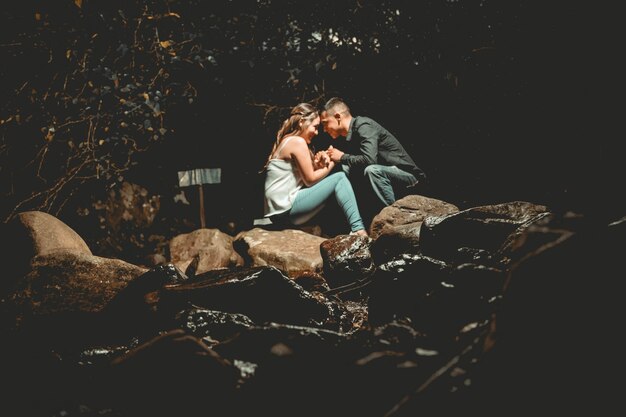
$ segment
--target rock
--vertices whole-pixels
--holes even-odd
[[[200,410],[222,410],[235,392],[239,371],[231,362],[223,358],[197,338],[177,329],[160,335],[116,358],[112,361],[111,380],[105,389],[111,391],[109,396],[118,407],[128,411],[132,415],[194,415]]]
[[[507,203],[470,208],[454,214],[440,217],[427,217],[420,228],[420,242],[421,252],[428,256],[458,264],[467,262],[476,263],[481,258],[486,262],[497,264],[501,261],[497,259],[490,260],[491,256],[497,254],[507,242],[511,235],[518,233],[543,217],[549,215],[547,207],[527,202],[518,201]]]
[[[15,281],[30,270],[30,262],[34,257],[63,252],[79,254],[93,255],[85,242],[74,230],[54,216],[40,211],[29,211],[17,214],[6,224],[2,224],[2,236],[5,241],[0,257],[1,263],[4,269],[2,281],[0,285],[0,295],[8,291]]]
[[[183,284],[164,286],[160,293],[160,298],[158,307],[160,311],[179,311],[191,304],[202,308],[246,315],[256,323],[270,321],[295,324],[307,324],[313,321],[319,323],[325,321],[329,315],[329,310],[323,301],[318,299],[273,267],[254,267],[229,270],[216,270],[207,272]]]
[[[144,273],[133,280],[124,288],[120,290],[106,306],[103,312],[106,316],[109,327],[116,327],[118,334],[137,334],[149,332],[156,326],[156,318],[159,290],[165,285],[173,285],[186,282],[188,278],[176,267],[171,263],[158,266]]]
[[[254,324],[251,319],[244,315],[200,308],[193,308],[180,312],[177,316],[178,327],[183,329],[197,337],[205,339],[208,338],[215,341],[221,341],[229,338],[241,331],[252,327]]]
[[[379,265],[387,262],[403,254],[420,254],[420,232],[421,222],[417,222],[385,228],[375,241],[372,242],[371,247],[372,256],[375,264]]]
[[[370,237],[375,241],[380,235],[393,233],[393,230],[399,226],[410,225],[418,227],[427,216],[442,216],[460,211],[457,207],[444,201],[418,195],[409,195],[398,200],[391,205],[385,208],[377,215],[373,218],[370,228]]]
[[[451,267],[444,262],[421,255],[404,255],[399,258],[381,265],[375,271],[369,290],[370,296],[368,302],[369,319],[372,324],[380,325],[398,318],[408,317],[415,320],[420,318],[422,301],[430,296],[436,287],[449,276]]]
[[[336,237],[325,241],[320,246],[320,250],[324,264],[324,275],[331,287],[335,287],[366,278],[374,271],[374,266],[369,248],[370,239],[368,237],[353,235],[340,235]]]
[[[297,230],[290,229],[279,231],[268,231],[258,228],[239,233],[233,243],[235,250],[244,258],[246,266],[273,266],[286,273],[289,277],[294,277],[305,271],[322,272],[323,261],[320,252],[320,245],[326,239]]]
[[[176,236],[170,242],[169,246],[170,250],[171,262],[184,272],[196,256],[198,259],[198,264],[194,271],[196,275],[210,270],[243,265],[243,260],[239,254],[234,251],[233,246],[233,238],[217,229],[199,229],[189,233]]]
[[[323,276],[317,273],[310,271],[304,271],[293,278],[296,283],[301,286],[307,291],[312,292],[314,291],[322,293],[331,289]]]
[[[65,316],[73,314],[93,314],[101,312],[109,302],[133,280],[143,274],[147,270],[120,260],[104,258],[82,253],[60,252],[37,256],[32,263],[32,271],[18,281],[12,294],[6,298],[3,308],[13,312],[14,324],[18,327],[28,322],[52,316]]]
[[[370,237],[374,240],[371,249],[375,264],[381,264],[391,260],[398,255],[405,253],[415,254],[419,253],[420,227],[425,218],[429,216],[442,216],[458,212],[458,207],[443,201],[417,195],[409,195],[384,208],[372,221]]]

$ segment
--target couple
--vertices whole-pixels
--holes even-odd
[[[277,134],[277,138],[266,164],[265,195],[265,217],[297,225],[305,223],[317,214],[331,196],[335,197],[347,220],[352,234],[367,236],[367,232],[359,211],[353,188],[346,173],[362,172],[369,181],[376,195],[385,206],[396,201],[394,188],[398,190],[413,186],[426,177],[395,137],[372,119],[364,117],[352,117],[348,106],[340,98],[332,98],[325,105],[321,114],[309,103],[300,103],[291,110],[290,115],[283,123]],[[349,147],[351,153],[344,152],[331,146],[326,150],[313,154],[308,146],[317,134],[320,123],[333,140],[341,136],[346,138],[345,146]]]

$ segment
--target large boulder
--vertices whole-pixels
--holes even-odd
[[[372,221],[370,228],[370,238],[375,239],[384,234],[393,234],[395,230],[403,226],[410,226],[419,228],[419,226],[427,216],[442,216],[460,211],[455,205],[440,200],[418,195],[409,195],[398,200],[389,206],[385,207]]]
[[[498,265],[503,261],[501,253],[502,248],[510,245],[510,239],[538,220],[549,215],[547,207],[529,202],[518,201],[499,204],[475,207],[450,215],[438,217],[428,217],[422,224],[420,231],[420,249],[423,254],[439,259],[458,264],[465,262],[469,262]]]
[[[198,264],[195,270],[196,275],[210,270],[243,265],[243,259],[233,248],[233,238],[217,229],[199,229],[187,234],[182,234],[175,237],[169,243],[171,262],[184,272],[194,259],[198,257]]]
[[[7,234],[4,233],[5,243],[12,252],[17,252],[16,244],[20,245],[19,250],[24,249],[31,258],[36,256],[49,254],[56,252],[71,252],[92,255],[91,251],[85,242],[74,230],[57,218],[47,213],[39,211],[28,211],[17,214],[7,225]]]
[[[370,237],[374,240],[371,250],[376,264],[382,264],[404,253],[419,254],[420,227],[427,216],[445,216],[459,211],[458,207],[443,201],[418,195],[409,195],[384,208],[373,220],[370,229]]]
[[[256,323],[270,321],[294,324],[308,324],[312,322],[321,323],[328,319],[331,313],[324,297],[314,295],[305,290],[292,279],[273,267],[252,267],[209,271],[183,283],[163,286],[159,293],[158,309],[161,313],[170,312],[177,312],[191,304],[197,307],[225,312],[244,314]]]
[[[280,231],[269,231],[257,228],[239,233],[235,238],[233,244],[234,248],[244,259],[246,266],[273,266],[281,270],[289,276],[294,277],[305,271],[322,272],[323,261],[320,252],[320,244],[327,239],[312,235],[299,230],[288,229]]]
[[[145,269],[117,259],[103,258],[83,253],[59,252],[38,256],[33,259],[31,271],[17,282],[13,291],[3,302],[3,311],[11,313],[9,317],[15,319],[13,323],[7,323],[20,327],[31,320],[56,316],[64,317],[97,313],[101,312],[112,299],[133,280],[144,273]]]
[[[43,256],[55,253],[72,253],[78,255],[92,255],[91,251],[83,239],[71,228],[56,217],[41,211],[29,211],[19,213],[6,224],[2,225],[2,235],[4,242],[3,249],[0,253],[0,260],[4,270],[3,278],[0,283],[0,294],[4,293],[11,288],[18,278],[29,272],[31,260],[38,256]]]

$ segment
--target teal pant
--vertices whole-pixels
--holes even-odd
[[[355,195],[351,184],[344,172],[338,171],[329,175],[317,183],[310,187],[300,189],[297,194],[289,214],[290,221],[296,225],[304,223],[312,218],[322,209],[329,198],[334,195],[350,226],[351,231],[364,230],[365,227],[358,209]]]

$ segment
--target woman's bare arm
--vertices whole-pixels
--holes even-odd
[[[297,137],[284,147],[286,148],[281,152],[285,155],[290,155],[291,159],[295,161],[301,174],[305,185],[310,186],[316,183],[328,175],[335,165],[334,162],[330,161],[326,164],[321,164],[316,167],[314,166],[310,151],[304,139]]]

